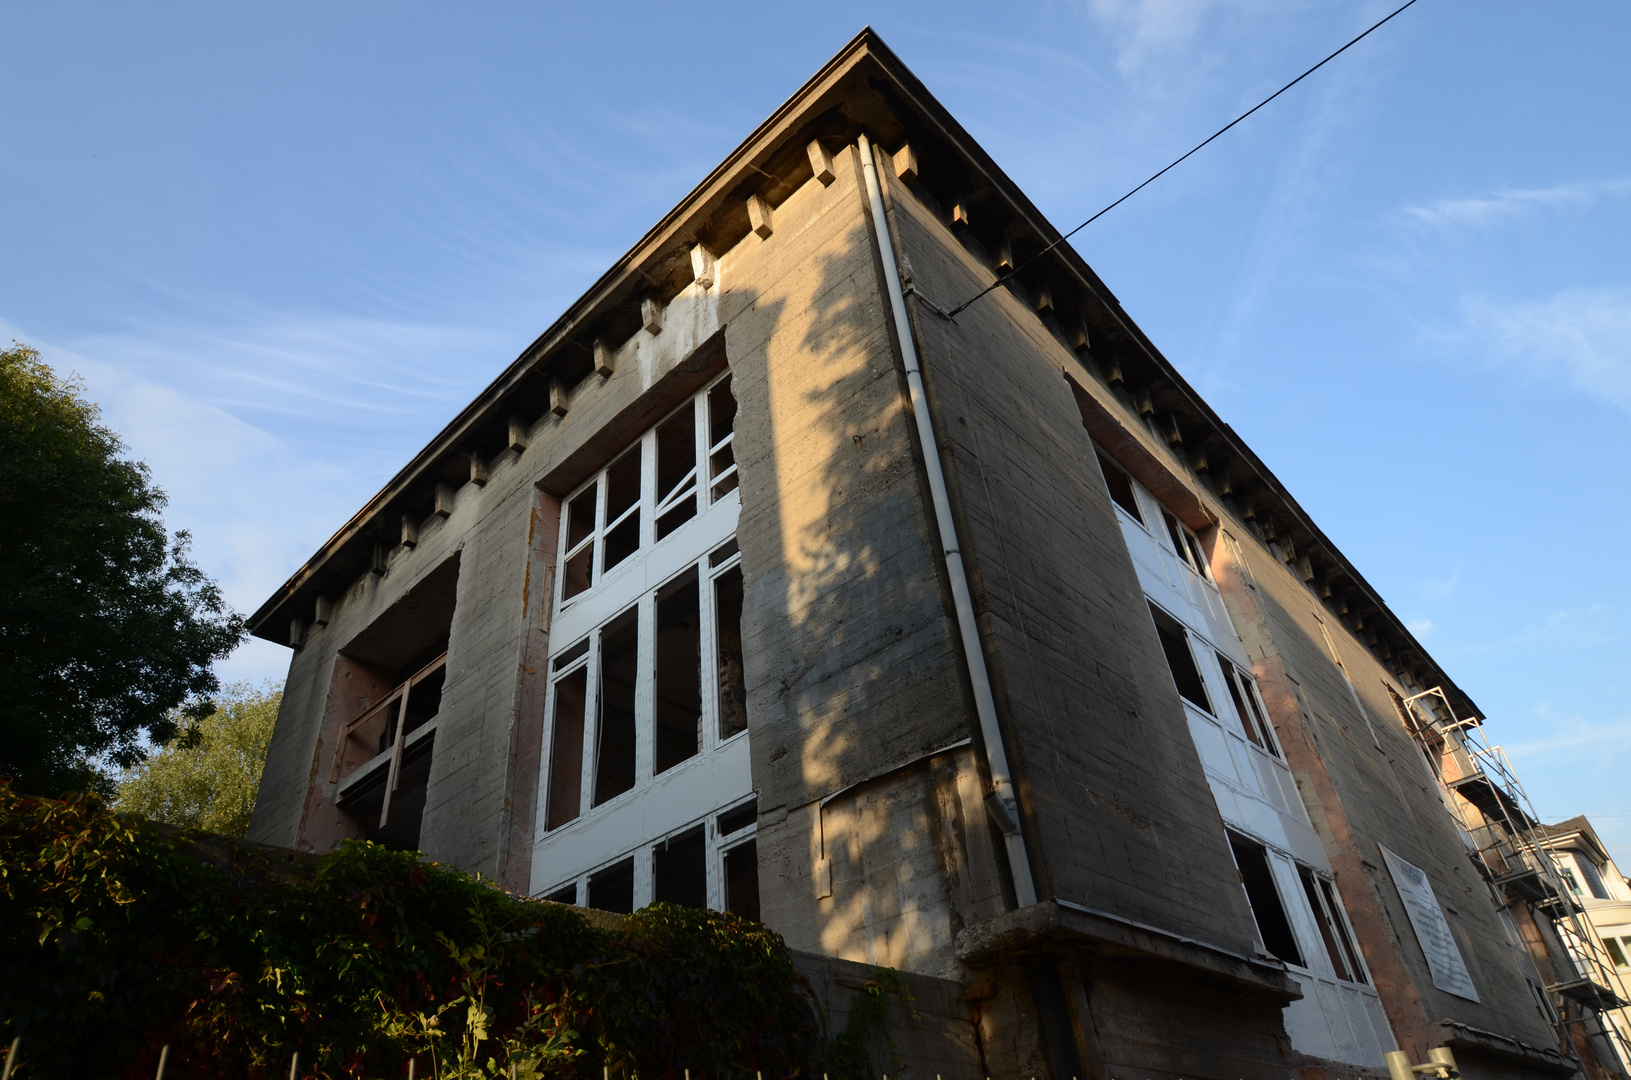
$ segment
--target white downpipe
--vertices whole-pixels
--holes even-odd
[[[1010,772],[951,509],[936,436],[927,401],[877,174],[872,145],[864,133],[857,140],[873,220],[877,231],[886,284],[909,387],[911,405],[923,449],[926,472],[976,708],[994,791],[987,799],[987,808],[1003,833],[1018,906],[1029,907],[1037,902],[1033,876],[1023,836],[1017,796]]]

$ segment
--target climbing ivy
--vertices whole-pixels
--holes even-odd
[[[478,878],[368,843],[350,841],[322,859],[160,826],[111,812],[95,795],[23,798],[0,780],[0,1039],[22,1038],[16,1077],[153,1074],[161,1046],[171,1046],[166,1076],[285,1077],[297,1052],[304,1077],[402,1076],[415,1057],[418,1076],[600,1078],[605,1071],[642,1080],[713,1080],[790,1077],[812,1071],[817,1054],[813,1017],[781,937],[734,915],[659,904],[603,927],[573,908],[515,897]]]
[[[845,1029],[826,1046],[823,1062],[824,1070],[833,1077],[841,1077],[847,1080],[871,1080],[876,1075],[868,1048],[880,1033],[883,1037],[890,1056],[890,1067],[899,1072],[899,1058],[889,1033],[888,1014],[889,1000],[892,995],[904,1008],[913,1028],[919,1025],[914,996],[894,968],[879,967],[862,985],[852,999]]]

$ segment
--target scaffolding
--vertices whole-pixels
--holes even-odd
[[[1528,906],[1557,978],[1543,987],[1563,1054],[1575,1054],[1570,1028],[1578,1024],[1606,1068],[1631,1076],[1631,1040],[1605,1013],[1628,1006],[1611,988],[1613,965],[1551,853],[1551,839],[1502,747],[1487,742],[1481,717],[1459,718],[1441,686],[1399,700],[1410,732],[1425,753],[1470,855],[1498,910],[1507,911],[1516,903]],[[1550,927],[1561,949],[1551,947],[1543,928]]]

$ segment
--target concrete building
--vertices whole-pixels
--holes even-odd
[[[1404,700],[1432,687],[1464,718],[1480,714],[1260,460],[1179,375],[1087,266],[1014,184],[874,35],[864,31],[777,111],[515,360],[252,617],[254,633],[295,649],[251,832],[254,839],[320,851],[357,836],[415,849],[537,896],[622,911],[662,899],[751,913],[784,935],[837,1010],[845,963],[892,966],[908,974],[925,1020],[896,1072],[966,1078],[1382,1076],[1385,1052],[1450,1046],[1467,1077],[1610,1075],[1550,1014],[1542,979],[1473,861]],[[1002,277],[1006,283],[951,321],[943,311]]]

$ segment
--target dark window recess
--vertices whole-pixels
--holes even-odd
[[[1265,848],[1261,845],[1231,833],[1228,839],[1262,940],[1268,952],[1286,963],[1302,966],[1303,960],[1272,874]]]
[[[1180,560],[1193,567],[1193,557],[1187,547],[1184,534],[1173,515],[1163,510],[1162,515],[1173,548]]]
[[[718,836],[725,837],[737,832],[755,823],[757,819],[757,798],[719,814],[716,821]]]
[[[593,485],[568,503],[567,542],[566,548],[569,552],[594,534],[598,485]],[[591,586],[595,544],[590,542],[566,560],[563,570],[562,598],[569,599],[585,591]]]
[[[756,843],[752,840],[725,851],[724,866],[726,910],[756,922],[761,920],[756,851]]]
[[[567,549],[571,550],[593,533],[595,525],[597,486],[592,485],[570,501],[568,509],[568,526]]]
[[[695,569],[679,580],[661,589],[656,597],[655,738],[655,773],[661,773],[696,755],[700,751],[702,706],[701,689],[701,648],[699,586]]]
[[[578,884],[575,882],[546,895],[543,899],[554,902],[571,905],[577,905]]]
[[[580,811],[582,777],[587,668],[581,668],[554,683],[554,714],[545,830],[552,830],[576,819]]]
[[[1252,711],[1248,709],[1245,700],[1246,694],[1239,682],[1235,666],[1219,653],[1217,658],[1243,731],[1252,742],[1260,747],[1264,745],[1261,733],[1258,729]]]
[[[559,671],[569,666],[575,661],[587,653],[589,645],[589,638],[584,639],[560,653],[553,660],[551,666],[553,671]]]
[[[1354,981],[1362,983],[1367,982],[1356,944],[1351,935],[1350,930],[1341,912],[1332,883],[1320,877],[1318,881],[1339,941],[1349,962]]]
[[[1187,638],[1187,633],[1177,621],[1152,604],[1150,608],[1162,647],[1177,689],[1181,696],[1210,714],[1212,708]]]
[[[734,421],[737,411],[737,403],[732,391],[730,378],[726,377],[708,393],[710,463],[711,498],[718,499],[738,486],[738,474],[735,469],[734,446]]]
[[[562,600],[572,598],[586,591],[592,583],[592,573],[594,550],[594,544],[589,544],[576,554],[567,559],[563,571]]]
[[[638,550],[640,541],[638,502],[640,498],[641,480],[641,448],[637,445],[610,466],[607,473],[607,494],[606,521],[608,529],[604,543],[603,567],[608,571]]]
[[[743,662],[742,615],[743,605],[743,579],[739,564],[714,578],[719,700],[719,737],[723,740],[747,729],[745,680]]]
[[[709,567],[717,567],[739,552],[739,548],[736,537],[732,538],[712,551],[709,556]]]
[[[696,429],[695,406],[689,402],[683,410],[658,427],[656,436],[657,450],[657,500],[661,513],[657,521],[657,539],[664,538],[697,514]],[[663,505],[674,496],[678,497],[669,507]]]
[[[1349,981],[1356,981],[1350,969],[1351,960],[1344,953],[1339,944],[1332,914],[1326,907],[1313,874],[1308,868],[1298,866],[1299,876],[1311,910],[1318,928],[1330,962],[1338,978]]]
[[[1183,536],[1190,552],[1192,565],[1202,577],[1210,579],[1207,557],[1198,539],[1192,534],[1184,531]]]
[[[1594,898],[1605,900],[1611,899],[1604,880],[1598,868],[1588,857],[1581,855],[1576,857],[1589,891]]]
[[[1614,964],[1618,967],[1627,967],[1627,958],[1619,942],[1612,937],[1605,937],[1604,943]]]
[[[587,907],[616,913],[629,914],[633,912],[633,893],[634,877],[633,858],[628,858],[589,876]]]
[[[1130,478],[1104,455],[1100,452],[1097,457],[1110,494],[1114,502],[1142,525],[1144,522]]]
[[[694,908],[705,908],[707,904],[706,840],[703,828],[700,826],[653,846],[653,898],[655,902],[666,902]]]
[[[410,734],[438,715],[445,681],[446,669],[445,664],[412,686],[407,695],[406,717],[404,721],[405,734]]]
[[[593,805],[597,806],[634,787],[636,742],[635,702],[637,671],[637,609],[631,609],[601,631],[599,711]]]

